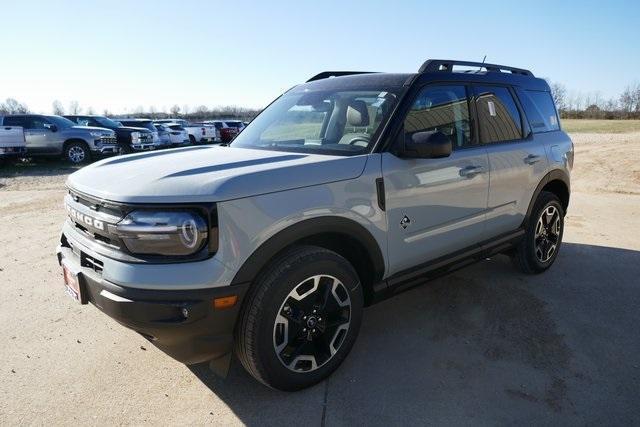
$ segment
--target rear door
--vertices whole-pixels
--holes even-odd
[[[512,88],[498,85],[474,85],[475,104],[479,123],[480,139],[487,150],[489,159],[491,181],[489,191],[485,239],[489,239],[518,229],[523,222],[532,194],[546,172],[548,164],[544,146],[535,140]]]
[[[403,138],[410,137],[412,133],[426,131],[440,131],[452,139],[453,151],[449,157],[430,159],[404,159],[386,151],[382,156],[382,172],[384,179],[388,225],[388,251],[390,274],[427,262],[478,243],[484,233],[484,218],[487,202],[489,179],[489,168],[486,148],[477,143],[469,100],[469,88],[463,84],[447,84],[443,85],[427,85],[420,90],[404,120]]]

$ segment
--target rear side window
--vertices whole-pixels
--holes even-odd
[[[472,133],[471,129],[467,95],[465,86],[452,85],[448,86],[426,86],[417,97],[408,113],[404,122],[405,139],[418,132],[440,132],[450,138],[454,148],[462,148],[472,144]]]
[[[476,100],[476,108],[479,121],[481,142],[488,143],[522,139],[522,125],[520,114],[515,102],[510,92],[506,87],[490,86],[475,86]]]
[[[559,123],[555,106],[550,93],[542,91],[518,90],[518,95],[520,99],[531,128],[534,133],[539,133],[559,130]]]
[[[25,117],[11,116],[6,116],[8,117],[4,117],[3,124],[5,126],[19,126],[25,128],[26,128],[27,119]]]

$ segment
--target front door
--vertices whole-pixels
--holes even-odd
[[[471,246],[479,242],[484,234],[484,222],[487,205],[489,181],[489,163],[486,149],[478,144],[469,107],[468,88],[464,85],[427,85],[420,91],[404,121],[404,138],[409,138],[413,133],[427,131],[440,131],[451,139],[454,150],[449,157],[432,159],[402,159],[387,151],[382,156],[382,173],[384,178],[388,224],[389,275]]]
[[[39,116],[30,116],[27,120],[25,129],[24,129],[28,152],[32,154],[56,154],[60,152],[62,148],[62,144],[58,143],[55,133],[51,128],[52,124],[46,118]]]

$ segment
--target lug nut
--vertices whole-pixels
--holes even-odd
[[[305,328],[303,328],[303,332],[307,332],[307,329]]]
[[[303,320],[306,320],[307,318],[307,316],[303,316]]]
[[[314,329],[313,328],[312,333],[315,333],[316,331],[316,329]]]

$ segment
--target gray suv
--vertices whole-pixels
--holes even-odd
[[[505,66],[445,60],[429,60],[414,74],[324,72],[289,90],[265,109],[229,146],[202,146],[106,159],[72,174],[68,179],[67,212],[58,252],[67,291],[79,303],[89,302],[124,325],[136,331],[172,357],[187,364],[208,362],[213,370],[224,375],[233,352],[255,379],[279,390],[297,390],[325,379],[345,359],[357,336],[364,307],[431,278],[499,253],[508,254],[523,273],[538,274],[549,268],[558,256],[570,191],[569,177],[573,162],[573,143],[561,128],[547,83],[526,70]]]
[[[88,161],[93,157],[112,155],[119,153],[115,133],[111,130],[103,128],[86,126],[79,126],[75,123],[63,117],[51,115],[38,115],[29,114],[25,115],[15,115],[0,117],[0,126],[19,126],[23,128],[26,142],[26,156],[32,157],[43,156],[62,156],[71,163],[78,164]]]

